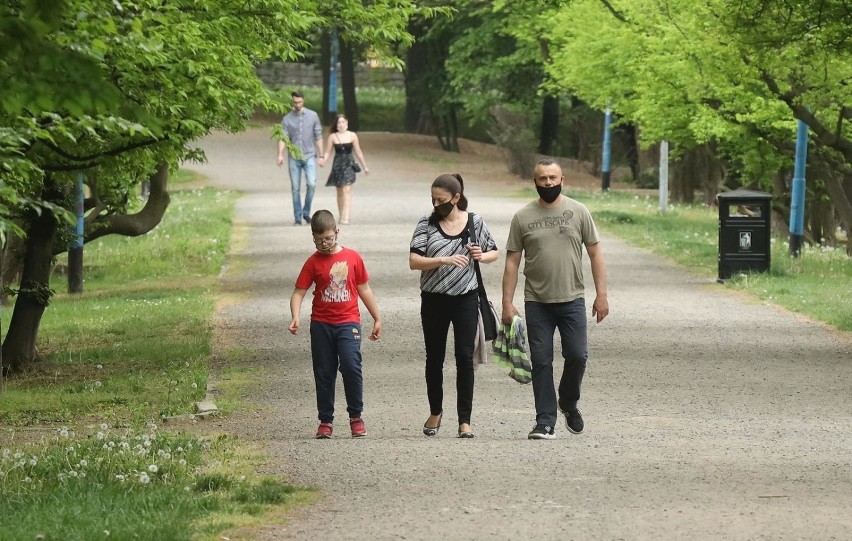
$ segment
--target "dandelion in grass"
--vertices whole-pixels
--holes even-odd
[[[180,459],[178,462],[180,466],[186,466],[187,463],[185,459]]]
[[[26,483],[31,483],[32,481],[32,479],[28,476],[23,479],[23,481]]]
[[[126,479],[125,475],[119,474],[118,473],[115,477],[117,481],[124,482]]]
[[[157,473],[158,471],[158,467],[156,464],[152,464],[148,466],[148,471],[152,473]]]
[[[146,472],[141,472],[139,476],[139,482],[143,484],[147,484],[150,482],[150,478]]]

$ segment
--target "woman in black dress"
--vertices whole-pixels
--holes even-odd
[[[361,150],[357,134],[348,130],[348,121],[344,115],[338,115],[335,124],[330,128],[330,132],[326,146],[326,154],[320,158],[319,165],[323,166],[327,158],[334,152],[334,158],[331,171],[326,186],[335,186],[337,190],[337,198],[339,213],[338,223],[347,226],[350,222],[350,213],[352,186],[356,179],[356,173],[362,170],[366,174],[370,173]]]

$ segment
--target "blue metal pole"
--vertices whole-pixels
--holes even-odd
[[[611,178],[611,126],[612,114],[610,106],[607,105],[605,115],[602,156],[602,191],[609,191]]]
[[[804,235],[804,215],[806,184],[806,179],[805,175],[807,158],[808,126],[804,121],[798,119],[794,171],[792,182],[791,207],[789,229],[790,234],[789,241],[790,254],[794,257],[799,257]]]
[[[338,83],[337,78],[338,72],[337,68],[339,53],[339,43],[336,29],[332,30],[331,39],[330,69],[329,76],[329,112],[332,117],[336,116],[337,112],[337,92]]]
[[[70,293],[81,293],[83,290],[83,256],[84,234],[84,200],[83,173],[78,173],[75,187],[76,225],[74,229],[73,236],[69,246],[68,257],[68,285]]]

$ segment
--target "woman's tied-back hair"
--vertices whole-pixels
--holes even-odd
[[[323,209],[324,210],[317,210],[313,215],[311,219],[311,231],[315,234],[322,234],[328,231],[333,231],[337,230],[335,218],[331,212]]]

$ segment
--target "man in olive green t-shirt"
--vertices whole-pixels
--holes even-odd
[[[582,204],[561,194],[564,180],[561,167],[552,159],[542,159],[535,168],[534,183],[540,198],[519,210],[512,219],[506,248],[507,252],[502,285],[502,322],[507,325],[518,312],[513,303],[522,254],[524,258],[524,304],[532,369],[532,381],[536,412],[536,425],[528,435],[529,439],[554,439],[558,406],[565,416],[566,429],[574,433],[581,433],[585,425],[577,405],[588,354],[582,259],[583,246],[590,259],[596,297],[592,306],[592,314],[598,323],[608,315],[605,263],[596,227],[588,209]],[[557,327],[560,332],[564,365],[559,387],[558,400],[553,380],[553,337]]]

